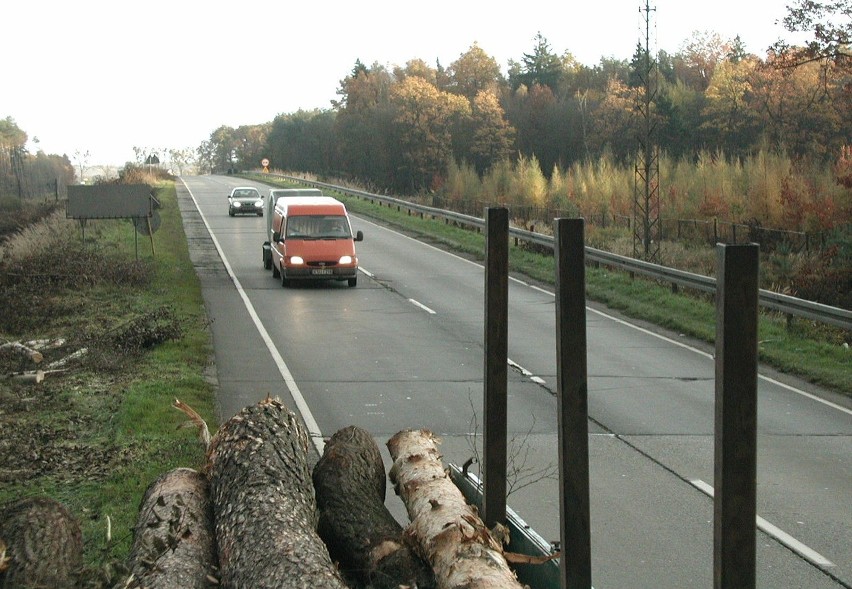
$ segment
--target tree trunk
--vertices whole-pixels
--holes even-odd
[[[190,468],[177,468],[162,475],[148,487],[141,504],[128,563],[133,579],[126,589],[141,587],[148,589],[202,589],[217,586],[215,582],[217,570],[212,511],[209,500],[209,483],[205,476]]]
[[[60,589],[77,587],[82,565],[82,554],[83,550],[81,530],[77,521],[61,503],[45,497],[38,497],[18,500],[0,509],[0,545],[6,545],[7,568],[0,574],[0,589],[48,587]]]
[[[434,587],[434,578],[427,564],[414,553],[406,541],[402,527],[385,507],[386,479],[383,461],[378,447],[369,432],[354,426],[348,426],[337,431],[326,444],[323,455],[313,470],[313,480],[319,511],[319,535],[325,542],[333,559],[339,562],[348,578],[360,586],[369,586],[374,589],[395,589],[401,585],[422,588]]]
[[[437,446],[438,438],[427,430],[403,430],[386,442],[394,463],[390,472],[390,478],[406,506],[411,522],[406,532],[415,539],[421,552],[431,564],[440,588],[491,589],[511,588],[518,589],[522,588],[503,555],[502,546],[493,538],[473,507],[468,505],[463,495],[445,472]]]
[[[255,405],[247,407],[224,424],[211,441],[207,467],[209,473],[222,587],[251,589],[301,587],[342,589],[346,586],[316,531],[318,515],[307,455],[308,439],[296,416],[278,400],[267,399]]]

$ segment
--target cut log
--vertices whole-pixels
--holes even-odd
[[[396,434],[386,443],[394,462],[389,477],[406,506],[411,522],[406,531],[417,543],[420,551],[433,567],[439,588],[485,589],[522,588],[504,557],[500,543],[495,540],[478,515],[476,509],[467,503],[463,495],[445,472],[438,448],[439,439],[428,430],[405,430]]]
[[[217,586],[217,566],[212,511],[209,499],[209,487],[207,477],[194,470],[187,468],[177,468],[162,475],[150,485],[143,496],[128,560],[128,567],[132,577],[124,587],[152,589],[203,589]]]
[[[8,375],[8,378],[21,383],[32,384],[39,384],[44,381],[45,375],[45,371],[39,370],[34,371],[29,371],[12,373]]]
[[[83,550],[81,529],[78,522],[61,503],[47,497],[37,497],[18,500],[0,509],[0,545],[5,544],[5,571],[0,572],[0,589],[12,588],[47,587],[60,589],[77,587],[81,571]]]
[[[10,350],[29,359],[35,363],[40,363],[43,359],[43,355],[39,351],[19,342],[8,342],[0,345],[0,350]]]
[[[211,441],[206,468],[209,474],[222,586],[251,589],[301,587],[341,589],[347,587],[316,530],[318,515],[307,455],[309,439],[296,416],[277,399],[267,399],[255,405],[247,407],[223,424]]]
[[[337,431],[326,443],[323,454],[313,470],[313,480],[319,512],[318,534],[325,542],[333,559],[339,563],[347,577],[360,586],[368,586],[374,589],[395,589],[400,586],[424,588],[434,587],[434,577],[428,565],[412,550],[401,526],[385,506],[386,478],[383,461],[377,444],[368,432],[355,426],[348,426]]]

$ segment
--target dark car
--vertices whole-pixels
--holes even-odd
[[[263,216],[263,198],[255,187],[235,187],[228,196],[229,207],[228,212],[232,217],[238,214],[255,214],[258,216]]]

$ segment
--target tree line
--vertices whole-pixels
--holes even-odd
[[[567,51],[559,55],[539,33],[530,52],[509,62],[506,76],[497,61],[475,43],[447,67],[413,58],[403,66],[367,65],[357,60],[338,88],[337,98],[329,109],[280,114],[271,122],[234,128],[221,126],[198,148],[200,163],[210,171],[256,168],[265,156],[275,168],[352,178],[378,189],[409,193],[439,189],[445,184],[450,164],[471,165],[481,176],[501,161],[534,158],[547,178],[557,169],[568,170],[576,163],[607,157],[622,165],[632,164],[642,130],[636,108],[646,92],[652,92],[650,114],[656,142],[669,158],[692,160],[700,153],[714,153],[730,159],[745,158],[764,148],[782,149],[798,160],[833,161],[852,137],[852,92],[848,46],[850,25],[834,27],[846,36],[846,46],[835,37],[804,47],[789,47],[779,42],[762,57],[746,51],[740,39],[724,40],[715,33],[694,33],[673,56],[663,51],[649,57],[640,45],[630,60],[604,58],[595,66],[582,65]],[[813,24],[815,14],[803,15],[792,9],[785,24],[791,32]],[[651,81],[643,75],[647,63],[653,64]],[[831,3],[846,6],[848,19],[849,0]]]

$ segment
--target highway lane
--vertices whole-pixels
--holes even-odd
[[[428,427],[442,435],[445,460],[460,463],[471,455],[481,406],[483,272],[481,266],[443,252],[362,219],[352,221],[367,236],[358,248],[363,268],[373,277],[362,276],[356,289],[340,285],[283,289],[259,263],[265,220],[256,217],[228,218],[225,198],[229,188],[245,181],[224,176],[185,179],[243,292],[285,363],[324,436],[352,423],[368,428],[382,445],[394,432],[407,427]],[[683,347],[682,338],[662,339],[590,308],[588,316],[592,498],[593,567],[596,587],[707,587],[712,579],[712,504],[697,481],[712,484],[713,400],[713,363],[705,351]],[[852,415],[764,380],[760,381],[758,513],[833,564],[817,566],[763,533],[759,536],[758,577],[761,587],[838,587],[850,585],[849,495]],[[520,368],[510,371],[509,433],[529,449],[528,465],[535,470],[555,464],[555,350],[553,295],[517,281],[510,284],[509,358]],[[249,321],[224,316],[214,320],[214,336],[234,343],[239,362],[229,368],[216,340],[218,367],[244,372],[232,382],[234,391],[223,391],[223,417],[269,392],[287,388],[265,358],[267,351],[238,335]],[[558,538],[557,486],[555,480],[542,480],[509,496],[509,504],[546,539]],[[237,296],[221,283],[210,296],[213,308]]]

